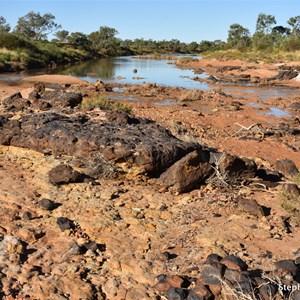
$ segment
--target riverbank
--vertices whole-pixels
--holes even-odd
[[[274,63],[267,63],[263,61],[249,62],[236,59],[235,60],[227,59],[216,59],[203,58],[199,59],[180,59],[175,62],[178,67],[193,69],[196,75],[204,72],[212,76],[206,79],[194,77],[194,80],[213,83],[222,85],[223,84],[235,85],[242,84],[247,84],[255,86],[275,86],[300,87],[300,76],[298,76],[300,72],[300,65],[299,61],[289,62],[289,61]]]

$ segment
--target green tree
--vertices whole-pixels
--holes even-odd
[[[291,30],[289,28],[282,26],[276,26],[272,28],[272,34],[275,35],[282,36],[286,36],[290,34]]]
[[[244,27],[239,24],[236,23],[231,25],[229,31],[228,30],[228,35],[227,42],[231,47],[239,49],[244,48],[249,46],[251,41],[250,37],[250,33],[248,29]]]
[[[256,48],[258,50],[267,50],[267,49],[271,50],[274,45],[275,39],[274,35],[270,34],[265,34],[260,32],[256,32],[253,36],[252,39],[252,43],[255,49]]]
[[[300,16],[294,16],[296,17],[291,17],[287,22],[287,24],[291,26],[291,31],[293,35],[300,36]]]
[[[60,30],[62,31],[57,31],[55,34],[55,36],[59,42],[65,43],[67,41],[69,34],[70,33],[66,30]]]
[[[195,53],[196,52],[198,47],[198,43],[194,41],[194,42],[189,43],[187,46],[187,48],[188,52],[193,53]]]
[[[277,23],[275,17],[271,15],[267,15],[263,13],[260,13],[258,16],[256,24],[256,31],[257,33],[270,34],[272,30],[272,25],[276,24]]]
[[[2,16],[0,16],[0,32],[9,32],[11,28],[10,29],[10,25],[6,22],[6,19]]]
[[[36,13],[32,11],[24,16],[19,18],[16,26],[14,30],[16,34],[25,38],[29,40],[45,40],[49,34],[54,32],[62,27],[55,22],[55,17],[51,13],[47,13],[42,15],[38,12]]]
[[[89,35],[89,39],[91,42],[93,47],[104,54],[105,55],[116,55],[120,46],[120,40],[116,38],[117,33],[119,32],[115,29],[110,27],[105,26],[101,26],[98,31],[93,32]]]
[[[67,37],[67,41],[75,46],[78,46],[82,48],[87,49],[91,46],[91,43],[87,36],[83,33],[79,32],[73,32]]]

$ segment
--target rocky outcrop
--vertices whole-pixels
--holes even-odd
[[[126,116],[122,113],[119,114],[121,121],[115,117],[111,118],[112,122],[95,120],[87,114],[81,114],[74,116],[67,116],[60,114],[50,112],[25,115],[18,120],[12,120],[7,117],[0,117],[0,144],[29,148],[42,152],[69,155],[80,159],[87,164],[94,157],[99,155],[108,161],[118,164],[124,164],[128,167],[136,168],[137,172],[147,173],[148,175],[157,176],[178,160],[195,149],[199,148],[198,144],[184,142],[179,140],[170,134],[167,130],[148,120],[136,119]]]
[[[275,262],[274,270],[268,271],[263,274],[261,270],[249,270],[247,264],[239,257],[235,255],[229,255],[218,261],[212,261],[209,256],[202,266],[201,271],[201,275],[197,278],[191,278],[186,276],[161,274],[157,277],[158,283],[153,287],[158,291],[163,294],[169,299],[207,300],[214,299],[298,299],[299,295],[298,282],[300,273],[298,264],[293,260],[283,260]],[[174,278],[178,280],[169,280]]]
[[[36,85],[33,90],[29,95],[29,99],[24,99],[21,94],[22,93],[17,93],[10,96],[3,100],[2,104],[5,106],[5,111],[21,111],[30,108],[41,110],[48,110],[52,108],[58,108],[69,107],[73,108],[77,106],[81,103],[83,99],[81,93],[69,93],[62,90],[44,91],[44,85]]]

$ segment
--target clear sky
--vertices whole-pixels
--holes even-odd
[[[300,0],[172,0],[158,0],[154,1],[142,0],[137,1],[121,0],[74,0],[36,0],[32,1],[26,0],[0,0],[0,15],[4,16],[11,27],[15,26],[19,17],[33,10],[42,14],[49,12],[56,16],[56,22],[62,25],[63,29],[73,32],[77,31],[87,33],[98,30],[100,26],[108,26],[117,29],[119,33],[118,38],[127,39],[142,38],[146,39],[163,40],[178,39],[184,42],[221,39],[226,40],[229,26],[234,23],[238,23],[249,29],[252,34],[255,30],[255,25],[258,14],[262,12],[268,14],[275,15],[278,25],[287,26],[286,22],[290,17],[300,15]]]

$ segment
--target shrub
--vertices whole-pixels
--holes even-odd
[[[126,103],[110,99],[107,98],[102,96],[103,97],[89,99],[87,98],[84,99],[82,103],[82,107],[85,108],[93,108],[97,107],[101,109],[108,110],[116,110],[123,111],[129,113],[131,113],[132,109],[132,107]]]

